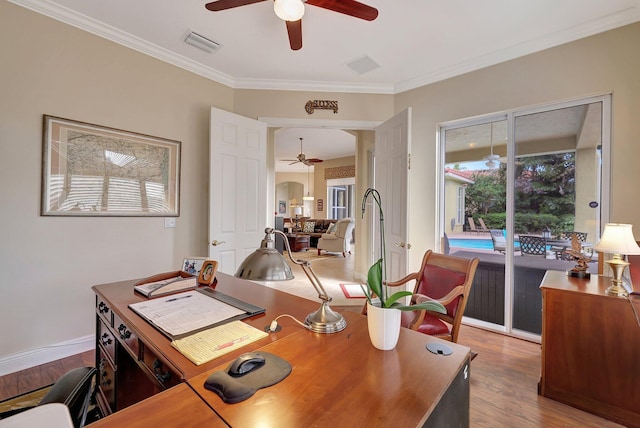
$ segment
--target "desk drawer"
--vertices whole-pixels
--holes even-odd
[[[100,296],[96,296],[96,306],[97,312],[100,316],[106,323],[109,326],[113,326],[113,312],[109,306]]]
[[[114,313],[114,323],[113,327],[115,331],[118,336],[120,341],[136,361],[140,358],[140,347],[138,337],[136,333],[130,329],[118,315]]]
[[[105,325],[103,320],[100,318],[98,318],[98,328],[97,337],[99,345],[107,354],[110,358],[112,363],[116,365],[115,349],[116,345],[116,341],[113,335]]]
[[[160,386],[165,389],[172,387],[180,383],[181,379],[179,375],[174,372],[163,362],[155,354],[152,350],[143,345],[142,350],[142,364],[152,375]]]
[[[109,413],[115,409],[115,370],[104,353],[103,349],[99,347],[98,350],[98,370],[99,388],[102,396],[109,406],[109,411],[104,413]]]

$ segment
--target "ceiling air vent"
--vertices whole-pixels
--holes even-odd
[[[208,53],[212,53],[222,47],[221,45],[201,35],[194,32],[189,32],[186,36],[184,41],[189,44]]]
[[[374,70],[380,67],[380,65],[368,56],[364,56],[347,63],[346,65],[355,72],[360,75],[361,75]]]

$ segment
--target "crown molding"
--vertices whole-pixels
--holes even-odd
[[[629,7],[601,18],[540,38],[535,39],[468,60],[418,77],[400,82],[385,84],[367,84],[342,82],[292,81],[261,79],[238,79],[144,40],[62,6],[43,0],[7,0],[10,2],[140,52],[181,68],[234,89],[272,90],[349,93],[397,94],[527,55],[636,22],[640,21],[640,1],[636,1],[636,6]]]
[[[393,94],[396,94],[484,68],[574,41],[640,21],[640,1],[637,6],[625,8],[617,12],[598,19],[551,34],[544,37],[538,38],[468,60],[419,77],[394,84]]]

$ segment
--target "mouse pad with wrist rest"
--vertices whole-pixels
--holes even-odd
[[[265,364],[250,372],[240,376],[231,376],[228,372],[230,367],[233,362],[224,370],[219,370],[212,373],[207,379],[204,384],[205,388],[216,393],[225,402],[231,404],[237,403],[245,400],[252,396],[259,389],[271,386],[281,381],[291,373],[292,367],[287,361],[271,353],[256,351],[255,353],[260,354],[265,360]]]

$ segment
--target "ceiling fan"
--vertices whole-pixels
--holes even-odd
[[[302,48],[302,17],[304,14],[304,3],[344,14],[365,20],[372,21],[376,19],[378,15],[377,9],[354,0],[274,0],[274,11],[279,18],[285,21],[291,49],[298,50]],[[267,0],[218,0],[210,2],[205,5],[206,9],[215,12],[260,2]]]
[[[300,140],[300,146],[301,148],[296,160],[288,159],[283,160],[286,161],[292,162],[288,165],[292,165],[298,163],[302,163],[307,166],[313,166],[314,164],[323,162],[323,160],[321,159],[315,158],[311,158],[307,159],[306,156],[302,150],[302,144],[303,138],[299,138]]]

